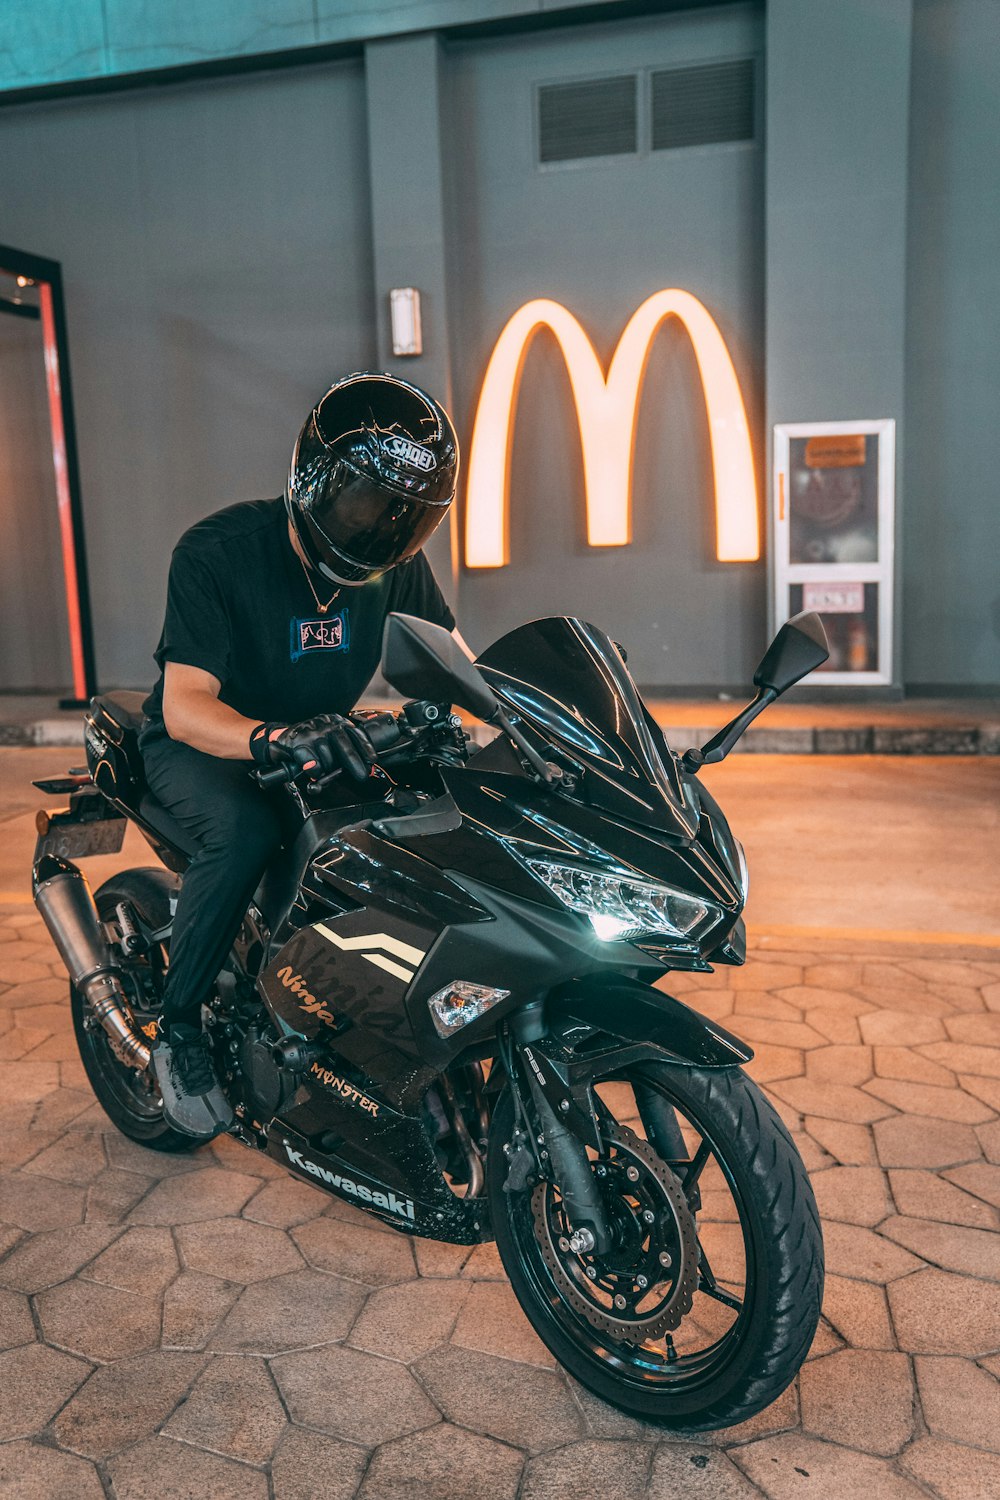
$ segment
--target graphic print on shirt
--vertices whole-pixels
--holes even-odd
[[[348,649],[350,636],[348,609],[334,616],[310,618],[291,618],[290,658],[293,663],[308,654],[320,651],[338,651]]]

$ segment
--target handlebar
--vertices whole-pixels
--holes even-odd
[[[448,722],[447,713],[442,714],[441,705],[409,703],[398,715],[388,711],[370,713],[366,716],[359,715],[359,726],[364,730],[377,754],[393,749],[404,741],[413,742],[421,729],[436,727]],[[262,769],[256,769],[253,773],[261,789],[268,789],[293,782],[304,774],[300,768],[289,762]],[[305,774],[306,787],[311,791],[319,791],[342,774],[342,769],[338,768],[317,778]]]

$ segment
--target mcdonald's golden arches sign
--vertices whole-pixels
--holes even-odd
[[[633,314],[620,337],[606,379],[591,341],[576,317],[558,302],[541,298],[525,304],[509,320],[497,340],[486,371],[475,420],[470,453],[465,526],[465,564],[471,568],[501,567],[509,562],[509,456],[520,378],[528,347],[539,328],[548,327],[559,343],[569,374],[582,443],[588,541],[593,547],[620,546],[631,541],[631,481],[635,426],[648,355],[658,329],[669,316],[679,317],[692,341],[706,402],[714,476],[717,556],[722,561],[753,561],[760,552],[757,495],[746,413],[733,364],[720,331],[704,305],[688,291],[667,288],[650,296]]]

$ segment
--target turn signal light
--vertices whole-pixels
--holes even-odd
[[[510,990],[491,987],[467,981],[454,981],[429,998],[428,1005],[436,1029],[440,1035],[446,1037],[475,1020],[509,996]]]

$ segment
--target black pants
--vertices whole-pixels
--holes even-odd
[[[198,850],[184,876],[173,925],[169,968],[163,1007],[164,1024],[200,1024],[200,1006],[211,994],[212,986],[225,961],[263,871],[293,829],[293,806],[283,791],[265,793],[251,780],[249,763],[220,759],[163,736],[140,743],[149,789],[197,843]]]

